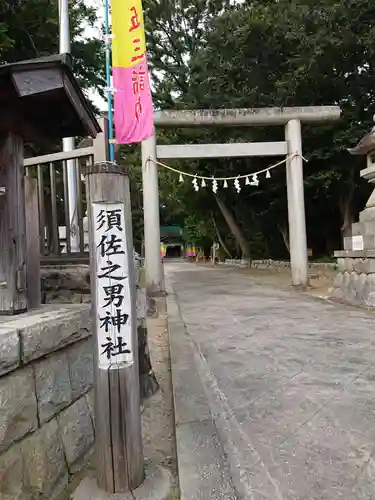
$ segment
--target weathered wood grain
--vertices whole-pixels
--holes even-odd
[[[144,478],[141,430],[139,376],[138,371],[138,348],[136,313],[136,286],[134,276],[133,248],[129,180],[124,168],[112,164],[104,163],[89,166],[85,169],[88,206],[90,249],[90,261],[93,331],[96,354],[95,364],[96,370],[95,395],[96,405],[96,432],[98,485],[107,492],[115,493],[133,490],[139,486]],[[130,365],[120,365],[107,370],[98,368],[97,338],[96,283],[96,250],[93,236],[95,228],[92,206],[93,202],[125,202],[125,228],[131,299],[131,310],[133,319],[132,330],[132,342],[134,353],[134,363]]]
[[[40,241],[38,209],[38,184],[37,179],[30,176],[25,176],[25,193],[26,237],[26,290],[28,308],[30,309],[39,307],[41,303],[41,288],[40,265]]]
[[[23,140],[18,136],[11,133],[0,136],[0,187],[5,187],[5,193],[0,198],[0,314],[7,315],[18,314],[27,310],[26,287],[26,235],[25,212],[23,155]]]

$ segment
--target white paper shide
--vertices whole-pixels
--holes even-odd
[[[94,230],[94,240],[96,251],[96,290],[98,359],[99,367],[104,369],[115,367],[119,364],[133,362],[132,329],[132,317],[129,278],[128,273],[128,260],[126,242],[124,208],[124,203],[93,203]]]

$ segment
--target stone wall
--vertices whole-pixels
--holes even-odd
[[[334,285],[334,296],[339,299],[352,304],[368,307],[375,307],[375,189],[367,203],[365,208],[359,215],[359,222],[352,223],[351,230],[352,236],[344,238],[344,250],[336,251],[335,256],[337,257],[338,271]],[[375,182],[375,163],[371,167],[360,172],[362,176],[371,182]]]
[[[356,256],[356,252],[345,251],[340,254],[346,253],[348,256],[338,258],[337,262],[338,266],[338,272],[334,284],[334,296],[339,299],[358,305],[362,305],[366,307],[375,307],[375,255],[375,251],[367,251],[367,254],[373,253],[374,255],[361,258]],[[364,254],[364,252],[359,253]]]
[[[40,500],[56,498],[66,486],[70,475],[76,472],[83,466],[92,450],[94,441],[93,411],[92,404],[93,366],[89,307],[85,305],[47,305],[34,312],[0,319],[0,342],[2,347],[0,354],[0,500]]]
[[[61,266],[42,266],[41,271],[43,302],[49,304],[84,303],[89,303],[91,299],[90,290],[90,274],[88,265],[63,265]],[[145,280],[145,276],[144,269],[138,265],[139,260],[135,259],[135,265],[137,285],[137,301],[138,335],[139,369],[141,398],[145,398],[151,396],[158,390],[159,386],[153,371],[147,343],[147,333],[146,316],[154,316],[158,314],[155,301],[150,297],[146,297]]]
[[[276,270],[289,269],[291,266],[290,261],[281,261],[269,259],[265,259],[261,260],[252,260],[250,268],[265,269],[271,269]],[[323,263],[309,262],[308,267],[309,265],[310,274],[315,274],[319,276],[331,275],[337,268],[336,263]],[[249,267],[249,262],[244,260],[236,259],[226,259],[223,264],[235,266],[240,267]]]
[[[41,273],[42,302],[46,304],[55,303],[86,303],[90,302],[90,274],[88,265],[66,265],[62,266],[41,266]]]

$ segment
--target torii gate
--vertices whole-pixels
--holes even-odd
[[[341,112],[338,106],[310,106],[306,107],[242,109],[191,110],[163,110],[155,113],[155,126],[160,127],[186,127],[229,126],[233,127],[256,126],[285,126],[285,141],[277,142],[249,143],[205,144],[157,146],[155,135],[142,142],[142,163],[144,215],[146,283],[149,293],[156,293],[164,291],[164,282],[163,269],[160,254],[160,229],[158,176],[156,160],[164,158],[172,159],[261,156],[286,156],[297,154],[287,161],[286,168],[290,251],[292,282],[294,286],[306,287],[308,283],[308,265],[303,176],[301,123],[318,123],[339,120]]]

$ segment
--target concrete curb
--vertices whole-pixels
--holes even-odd
[[[234,487],[225,453],[211,409],[212,405],[207,396],[205,386],[202,382],[199,358],[196,347],[187,333],[178,305],[175,293],[168,277],[166,281],[167,293],[168,329],[169,335],[174,407],[175,413],[177,452],[181,500],[237,500],[238,496]]]

